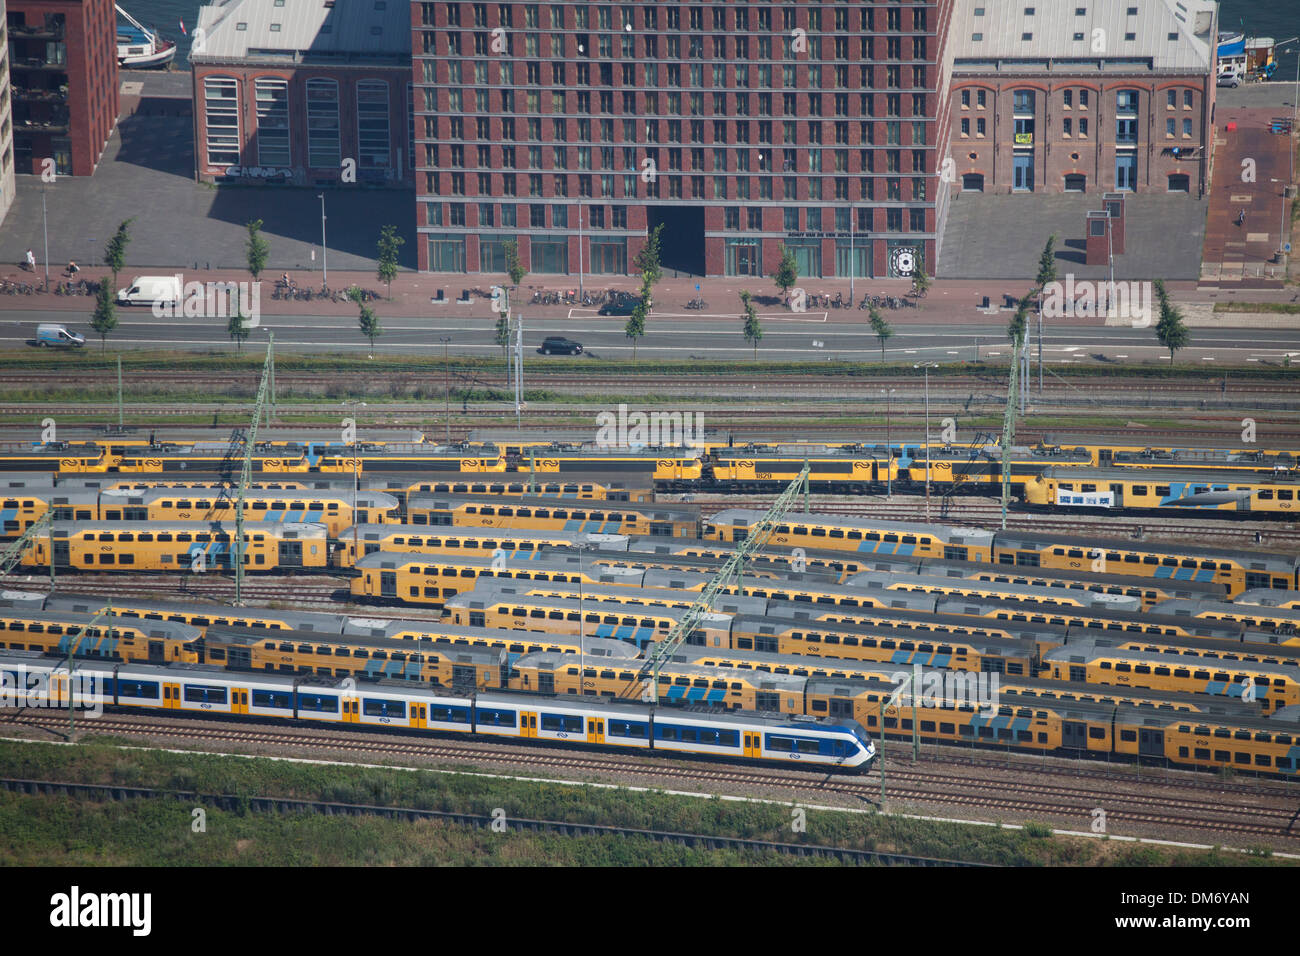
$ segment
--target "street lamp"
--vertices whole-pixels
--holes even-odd
[[[887,487],[887,497],[892,500],[892,482],[893,460],[891,437],[892,397],[896,392],[895,388],[886,390],[882,388],[880,393],[885,396],[887,401],[887,463],[886,467]]]
[[[45,273],[44,290],[49,292],[49,268],[48,245],[48,223],[46,207],[46,193],[45,186],[42,184],[42,204],[43,226],[44,248],[44,269]]]
[[[451,336],[441,336],[439,340],[443,343],[444,359],[445,383],[444,417],[446,425],[446,444],[450,447],[449,404],[449,375],[448,352],[448,345],[451,340]]]
[[[928,372],[930,368],[937,368],[939,363],[933,362],[917,363],[914,367],[924,369],[925,379],[925,430],[926,452],[926,482],[925,486],[926,506],[926,519],[928,523],[931,517],[930,510],[930,496],[931,482],[930,459],[930,428],[928,386]]]
[[[325,197],[323,192],[317,195],[321,202],[322,247],[323,289],[328,289],[327,251],[326,242],[326,226]]]
[[[581,305],[584,297],[583,266],[583,243],[582,220],[582,205],[579,201],[577,205],[578,235],[578,263],[579,297],[578,304]]]
[[[850,263],[849,267],[850,271],[850,306],[855,305],[855,287],[854,282],[856,274],[855,241],[854,242],[855,230],[854,216],[855,212],[854,206],[850,203]]]

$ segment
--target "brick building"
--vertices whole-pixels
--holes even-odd
[[[410,187],[412,181],[410,9],[399,0],[224,0],[201,8],[190,60],[192,65],[197,179],[210,182],[257,182],[305,185],[366,184]]]
[[[42,173],[44,159],[52,159],[55,174],[87,176],[94,173],[115,124],[119,109],[118,70],[116,55],[116,17],[113,0],[5,0],[15,161],[17,173]]]
[[[1207,187],[1215,98],[1215,50],[1217,3],[1206,0],[1065,0],[1033,4],[1032,0],[962,0],[951,39],[953,59],[949,132],[953,165],[952,189],[1001,193],[1147,191],[1204,194]]]
[[[534,273],[624,274],[653,226],[664,224],[664,265],[708,275],[764,275],[775,269],[782,244],[793,250],[803,276],[908,274],[918,260],[933,264],[949,193],[939,188],[939,158],[948,155],[947,39],[955,0],[891,4],[876,2],[725,3],[417,2],[413,3],[418,266],[429,271],[502,272],[504,240],[517,237],[524,264]]]
[[[0,0],[0,223],[2,223],[14,199],[15,175],[11,103],[12,95],[8,64],[8,36],[5,0]]]

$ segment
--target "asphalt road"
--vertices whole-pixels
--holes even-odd
[[[758,358],[815,362],[828,360],[879,361],[880,344],[864,323],[828,322],[816,316],[795,320],[786,315],[762,316],[763,337],[758,346]],[[1009,351],[1005,319],[999,316],[953,327],[947,324],[894,325],[895,335],[886,342],[886,361],[938,361],[1005,360]],[[742,337],[736,316],[651,316],[636,351],[639,357],[669,359],[748,359],[754,352]],[[501,356],[501,348],[494,343],[494,318],[450,314],[444,319],[385,317],[374,350],[385,354],[438,355],[443,347],[439,337],[450,336],[449,351],[459,355]],[[1044,326],[1044,360],[1050,364],[1167,359],[1169,354],[1156,342],[1154,329],[1057,325]],[[1300,359],[1300,329],[1191,329],[1191,345],[1177,354],[1177,361],[1246,365],[1250,363],[1281,363],[1284,356]],[[222,319],[161,319],[144,310],[121,309],[118,328],[107,339],[117,349],[234,349]],[[245,347],[261,348],[267,330],[274,331],[277,350],[304,352],[370,352],[353,316],[263,315],[261,326],[253,331]],[[632,357],[633,344],[622,332],[624,318],[594,318],[594,313],[575,310],[569,318],[524,319],[525,353],[540,360],[535,350],[547,335],[563,335],[581,342],[591,359]],[[77,320],[66,311],[14,311],[0,312],[0,348],[20,351],[30,345],[38,322],[56,322],[86,335],[88,350],[99,344],[86,319]],[[1037,343],[1031,322],[1031,353],[1036,354]]]

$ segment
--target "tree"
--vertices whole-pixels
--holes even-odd
[[[1156,326],[1156,336],[1161,345],[1169,350],[1171,366],[1176,352],[1189,344],[1191,336],[1184,323],[1183,315],[1180,309],[1172,305],[1162,280],[1155,280],[1154,287],[1159,301],[1160,317]]]
[[[1033,303],[1036,290],[1031,290],[1018,301],[1017,308],[1008,326],[1008,336],[1018,348],[1022,344],[1026,333],[1028,315]]]
[[[873,306],[869,312],[871,330],[879,340],[881,349],[881,361],[884,362],[886,341],[896,333],[877,308]]]
[[[783,296],[787,294],[789,290],[798,280],[797,264],[793,252],[782,245],[779,249],[780,255],[780,262],[776,269],[770,277]]]
[[[917,269],[913,277],[913,286],[914,290],[918,296],[924,296],[930,287],[932,282],[931,278],[927,273],[923,263],[918,262]]]
[[[661,239],[663,227],[662,222],[650,233],[646,243],[634,258],[634,267],[643,277],[643,286],[648,283],[651,287],[662,279],[661,254]]]
[[[248,269],[255,281],[266,266],[269,255],[269,244],[260,235],[260,231],[263,225],[263,220],[250,220],[246,225],[248,232],[248,239],[246,245],[246,257]]]
[[[399,269],[399,250],[406,240],[397,234],[396,227],[392,225],[387,225],[381,228],[381,234],[377,244],[378,259],[377,276],[379,280],[385,282],[388,288],[388,297],[391,302],[391,282],[397,276]]]
[[[1056,234],[1050,235],[1040,256],[1038,272],[1035,280],[1037,290],[1041,294],[1045,286],[1058,280],[1058,275],[1056,267],[1054,250],[1056,239]]]
[[[752,302],[752,294],[747,291],[740,291],[740,297],[743,309],[742,319],[743,323],[743,335],[746,341],[752,344],[755,361],[757,345],[763,336],[762,327]]]
[[[632,340],[634,348],[634,361],[636,361],[637,353],[637,340],[645,334],[645,321],[647,310],[645,303],[645,296],[643,293],[642,300],[635,305],[631,314],[625,324],[625,335]]]
[[[374,311],[362,303],[359,307],[359,326],[361,333],[367,336],[370,341],[370,346],[373,351],[374,339],[382,333],[380,321]]]
[[[113,274],[113,289],[117,288],[118,276],[125,263],[125,252],[130,240],[130,227],[136,217],[132,217],[120,223],[115,235],[108,241],[105,249],[104,262],[111,270]]]
[[[508,362],[508,350],[510,343],[510,330],[509,321],[505,313],[501,313],[496,321],[495,330],[495,343],[503,349],[503,354]]]
[[[251,331],[246,325],[248,317],[243,314],[242,309],[237,309],[235,313],[231,315],[228,321],[227,331],[230,338],[236,341],[238,349],[242,351],[242,342],[249,337]]]
[[[504,252],[508,274],[513,288],[517,289],[522,280],[528,273],[522,265],[518,252],[517,239],[504,240],[502,245]]]
[[[109,284],[101,281],[96,297],[96,304],[90,323],[91,328],[101,336],[101,352],[106,346],[106,336],[117,328],[118,322],[113,290]]]

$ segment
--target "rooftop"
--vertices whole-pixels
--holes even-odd
[[[411,52],[410,4],[401,0],[222,0],[200,8],[191,62],[199,63],[226,62],[239,59],[263,62],[391,62],[394,66],[408,65]],[[205,39],[200,52],[198,37]]]

